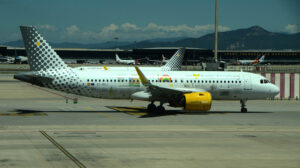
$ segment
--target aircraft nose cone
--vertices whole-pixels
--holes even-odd
[[[279,94],[280,90],[279,87],[278,87],[275,85],[274,84],[271,90],[271,94],[274,95],[275,95]]]

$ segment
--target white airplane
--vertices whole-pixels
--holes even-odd
[[[250,60],[239,60],[237,61],[238,65],[245,65],[246,64],[251,65],[255,65],[260,64],[264,62],[265,56],[263,55],[260,59]]]
[[[120,64],[134,65],[137,64],[137,60],[124,60],[119,58],[118,54],[116,54],[116,62]]]
[[[147,61],[153,64],[157,64],[164,65],[170,60],[166,59],[166,58],[162,53],[162,60],[150,60],[147,56],[146,59]]]
[[[28,60],[31,71],[15,75],[13,78],[26,82],[43,87],[46,87],[68,93],[76,94],[91,97],[113,99],[137,99],[151,102],[146,109],[149,113],[153,112],[164,113],[165,111],[163,104],[168,103],[173,107],[183,107],[184,110],[191,111],[210,111],[212,99],[219,100],[240,100],[242,108],[240,112],[248,112],[245,106],[246,100],[259,99],[263,99],[277,95],[280,89],[262,76],[250,73],[242,72],[229,72],[183,71],[167,71],[163,72],[157,71],[146,71],[142,72],[138,67],[135,67],[136,71],[114,71],[78,70],[69,68],[34,27],[30,27],[20,26],[26,50],[28,54]],[[157,108],[154,104],[155,100],[161,103]]]
[[[158,67],[141,67],[141,70],[152,71],[180,71],[184,56],[185,50],[184,48],[179,48],[165,65]],[[130,66],[122,67],[109,67],[105,66],[101,67],[97,66],[84,66],[82,67],[76,67],[73,69],[82,70],[93,70],[91,69],[98,70],[116,70],[121,71],[119,70],[128,71],[135,71],[135,68]]]
[[[20,63],[18,64],[27,63],[28,62],[28,58],[24,56],[15,56],[14,63]]]
[[[13,57],[5,56],[0,56],[0,62],[3,63],[13,63],[14,62],[14,58]]]

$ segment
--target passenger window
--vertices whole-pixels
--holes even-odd
[[[116,82],[116,80],[113,81]]]
[[[177,80],[175,80],[175,83],[177,83]]]
[[[211,83],[210,79],[209,82],[210,83]]]
[[[237,83],[237,81],[234,82]]]
[[[215,83],[215,81],[212,82]]]
[[[263,84],[263,80],[261,78],[260,83]]]
[[[183,80],[181,80],[181,83],[183,83]]]
[[[241,81],[238,82],[241,83]]]
[[[93,79],[91,79],[91,82],[93,82]]]
[[[87,79],[87,82],[89,82],[89,79]]]

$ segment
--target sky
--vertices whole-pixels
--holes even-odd
[[[149,39],[187,37],[199,37],[214,31],[214,16],[215,0],[144,0],[38,0],[0,0],[0,43],[22,39],[19,29],[19,25],[34,25],[43,34],[48,41],[57,42],[99,43],[100,42],[113,41],[116,36],[119,41],[139,41]],[[256,25],[260,26],[269,31],[275,32],[294,33],[300,32],[300,0],[219,0],[219,31],[226,31],[250,27]]]

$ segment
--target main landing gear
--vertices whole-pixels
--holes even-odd
[[[241,106],[241,111],[242,113],[246,113],[247,112],[246,103],[245,105],[246,101],[247,100],[240,100]]]
[[[151,114],[156,113],[162,114],[165,113],[165,107],[164,109],[162,102],[157,108],[156,106],[153,101],[152,103],[151,101],[151,105],[150,103],[147,108],[147,112]]]

